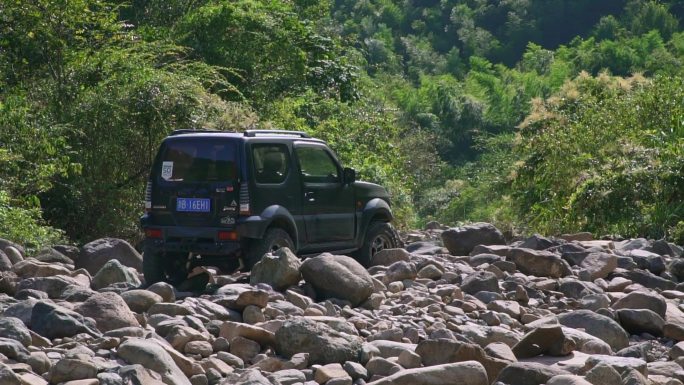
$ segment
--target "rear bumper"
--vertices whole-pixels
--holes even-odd
[[[263,234],[263,230],[267,226],[267,222],[259,217],[240,218],[235,226],[227,227],[201,227],[179,226],[163,226],[155,225],[149,216],[145,215],[141,219],[141,226],[143,230],[154,229],[161,231],[161,238],[145,238],[145,246],[163,252],[175,252],[192,253],[208,255],[224,255],[237,254],[243,246],[246,238],[258,238]],[[219,233],[227,231],[235,232],[238,240],[219,240]]]

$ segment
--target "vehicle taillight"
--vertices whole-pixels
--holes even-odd
[[[218,234],[218,239],[222,241],[229,241],[227,240],[233,241],[237,240],[237,233],[233,231],[219,231]]]
[[[162,229],[148,228],[146,229],[145,230],[145,234],[147,238],[151,238],[160,239],[162,238]]]
[[[244,182],[240,184],[239,201],[239,215],[251,215],[249,196],[248,183]]]
[[[145,208],[145,212],[150,212],[152,208],[152,184],[150,180],[148,180],[146,185],[144,201]]]

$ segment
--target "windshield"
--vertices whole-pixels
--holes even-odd
[[[221,141],[214,139],[208,140],[204,137],[184,140],[175,140],[167,142],[162,154],[157,171],[160,179],[171,182],[231,181],[235,179],[237,174],[235,144],[230,141]]]

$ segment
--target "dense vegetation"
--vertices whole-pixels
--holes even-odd
[[[137,218],[150,161],[160,140],[174,129],[202,127],[231,130],[259,127],[304,130],[330,141],[345,162],[359,170],[363,178],[386,184],[394,195],[400,224],[407,227],[435,219],[445,222],[488,220],[513,231],[557,233],[581,230],[625,236],[684,237],[684,80],[681,67],[684,57],[683,6],[677,1],[625,0],[509,0],[505,1],[465,0],[418,1],[404,0],[259,1],[255,0],[22,0],[0,3],[0,236],[28,244],[30,248],[61,241],[83,242],[104,235],[138,239]]]

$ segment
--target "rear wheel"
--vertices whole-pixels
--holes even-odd
[[[148,287],[153,284],[164,280],[164,270],[162,265],[161,252],[145,245],[143,253],[143,262],[142,267],[145,280],[145,286]]]
[[[281,248],[286,247],[295,252],[294,248],[294,244],[291,238],[287,232],[280,228],[274,227],[268,229],[262,239],[253,239],[249,241],[246,253],[245,264],[247,269],[250,270],[256,263],[260,261],[264,254],[273,252]]]
[[[188,270],[186,265],[187,261],[187,253],[166,253],[147,246],[145,246],[143,256],[143,274],[145,278],[145,285],[149,286],[155,283],[163,281],[169,282],[173,285],[178,285],[186,279]]]
[[[364,266],[368,267],[370,264],[372,256],[382,250],[400,247],[401,242],[396,231],[390,223],[384,222],[371,222],[367,230],[362,247],[354,253],[355,259]]]

